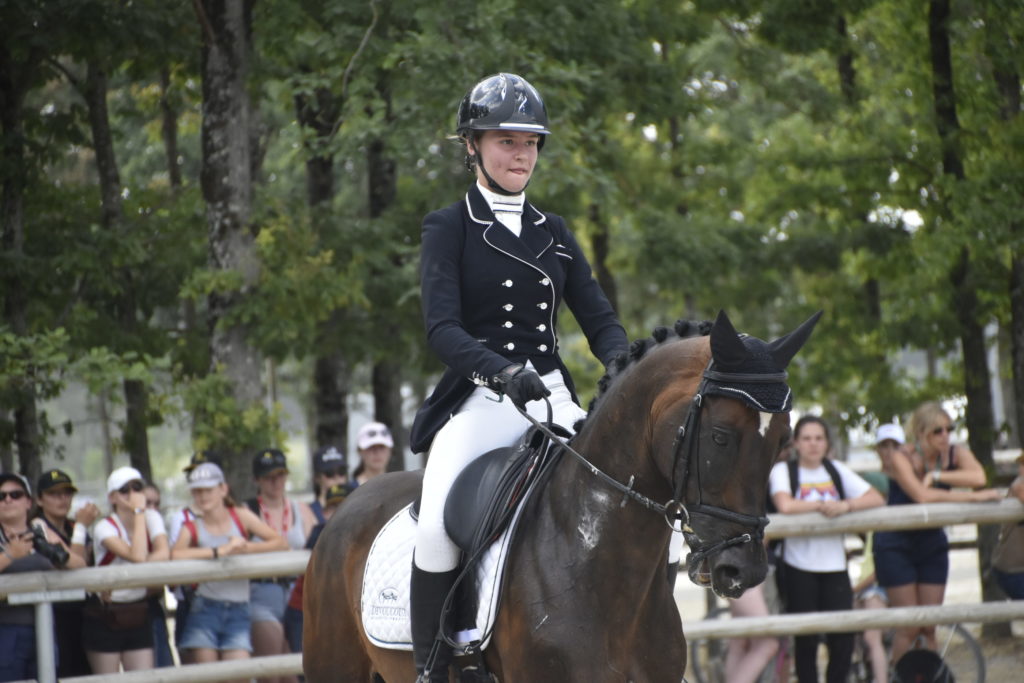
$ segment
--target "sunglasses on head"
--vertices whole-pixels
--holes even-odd
[[[27,496],[26,492],[22,490],[14,490],[10,491],[0,491],[0,502],[5,501],[8,497],[12,500],[19,500]]]
[[[944,433],[951,433],[954,431],[954,427],[951,425],[946,426],[940,426],[933,429],[932,432],[933,435],[940,435]]]
[[[118,490],[122,495],[127,495],[131,492],[141,492],[144,488],[144,484],[140,481],[136,480],[127,483]]]
[[[389,430],[385,428],[381,429],[375,429],[369,430],[365,432],[364,437],[369,438],[378,437],[385,437],[390,436]]]

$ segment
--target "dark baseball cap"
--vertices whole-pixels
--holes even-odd
[[[269,475],[278,471],[289,472],[286,457],[282,451],[272,448],[268,448],[257,452],[253,459],[252,464],[254,477],[259,478]]]
[[[49,490],[68,489],[74,494],[79,490],[75,487],[71,478],[66,472],[56,468],[45,471],[40,477],[37,482],[37,493],[41,494]]]
[[[216,452],[208,450],[202,450],[196,452],[192,455],[188,464],[183,470],[185,473],[189,473],[198,465],[209,462],[214,464],[223,469],[223,464],[222,457]]]
[[[347,472],[347,466],[345,457],[342,451],[335,446],[327,446],[319,449],[314,453],[313,462],[314,473],[320,473],[341,468],[340,469]]]
[[[10,472],[0,473],[0,484],[9,481],[14,481],[18,483],[22,486],[26,493],[30,496],[32,495],[32,490],[26,477],[18,473]]]

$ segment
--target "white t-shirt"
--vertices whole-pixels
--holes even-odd
[[[93,531],[94,555],[96,559],[96,564],[100,565],[104,558],[109,552],[103,544],[104,540],[113,537],[118,537],[130,546],[131,542],[130,536],[119,517],[114,513],[98,521],[95,525]],[[144,514],[150,542],[162,535],[166,536],[166,529],[161,515],[156,510],[146,509]],[[141,588],[120,589],[112,591],[111,598],[112,602],[133,602],[146,598],[147,588]],[[112,561],[108,562],[109,565],[124,565],[133,563],[118,556],[114,555]]]
[[[847,563],[842,534],[829,536],[793,537],[785,538],[783,559],[789,565],[808,572],[825,572],[846,571]],[[813,469],[798,468],[799,487],[795,499],[808,501],[836,501],[840,499],[837,489],[825,467],[822,465]],[[843,463],[832,461],[842,480],[846,500],[860,497],[871,488],[867,482]],[[792,493],[788,462],[779,462],[771,470],[769,482],[769,494],[773,496],[779,492]]]

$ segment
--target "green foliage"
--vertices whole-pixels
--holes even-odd
[[[185,378],[182,384],[183,409],[191,420],[193,445],[196,450],[211,450],[226,453],[250,453],[269,444],[283,443],[285,434],[279,429],[280,419],[280,406],[275,404],[271,410],[262,404],[242,405],[234,398],[230,381],[221,372],[213,372],[201,378]]]

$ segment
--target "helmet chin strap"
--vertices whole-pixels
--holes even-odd
[[[471,141],[471,146],[474,152],[477,162],[477,166],[482,172],[488,183],[489,188],[498,194],[505,196],[515,196],[524,192],[529,183],[529,179],[520,191],[516,192],[512,192],[499,185],[491,176],[486,169],[482,155],[479,149],[476,145],[475,141]]]

